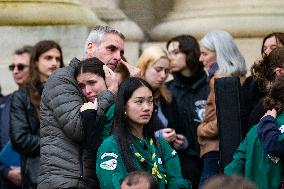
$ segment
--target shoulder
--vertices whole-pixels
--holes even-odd
[[[99,151],[109,150],[113,149],[117,149],[118,148],[118,144],[116,138],[112,135],[108,137],[104,140],[99,149]]]

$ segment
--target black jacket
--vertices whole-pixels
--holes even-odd
[[[20,153],[21,159],[21,164],[22,182],[23,188],[27,189],[32,188],[36,188],[39,169],[40,143],[40,137],[39,133],[40,125],[38,117],[35,109],[32,104],[26,88],[21,88],[13,94],[11,106],[10,119],[10,137],[13,148]]]
[[[199,145],[197,141],[197,128],[204,118],[206,101],[209,93],[209,86],[207,82],[207,76],[204,70],[195,77],[185,77],[179,74],[174,75],[174,79],[168,82],[167,85],[168,88],[172,94],[175,103],[175,107],[176,111],[175,116],[177,116],[177,120],[173,126],[178,134],[183,134],[187,139],[189,143],[189,147],[186,151],[187,154],[199,156]]]

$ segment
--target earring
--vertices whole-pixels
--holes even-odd
[[[126,117],[127,117],[127,115],[126,111],[124,112]]]

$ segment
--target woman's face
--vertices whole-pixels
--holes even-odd
[[[201,55],[200,56],[199,61],[202,62],[202,63],[207,71],[208,70],[209,70],[212,64],[216,62],[216,53],[212,51],[211,51],[205,47],[204,46],[200,46]]]
[[[171,61],[171,71],[174,72],[180,72],[186,69],[188,69],[186,63],[186,55],[182,52],[180,51],[179,46],[179,42],[175,41],[174,41],[170,43],[168,47],[168,51],[169,57]]]
[[[169,74],[170,68],[170,64],[169,60],[165,58],[162,58],[158,60],[153,64],[148,66],[148,67],[145,71],[144,77],[147,82],[155,89],[160,87],[164,83],[167,78]]]
[[[96,74],[88,72],[84,73],[80,73],[76,78],[79,86],[81,89],[84,95],[85,95],[89,102],[93,102],[96,96],[102,91],[107,89],[104,78]]]
[[[142,86],[141,87],[135,90],[132,95],[127,102],[125,106],[126,114],[127,117],[131,124],[137,126],[143,126],[143,125],[148,123],[152,115],[153,109],[153,96],[151,91],[148,87]]]
[[[53,48],[40,55],[38,61],[36,62],[40,76],[41,81],[46,81],[53,72],[60,67],[60,59],[61,57],[59,49]]]
[[[263,51],[266,56],[268,56],[272,50],[278,47],[284,46],[280,43],[278,44],[277,45],[277,41],[275,37],[276,36],[272,36],[272,37],[266,39],[263,46]]]

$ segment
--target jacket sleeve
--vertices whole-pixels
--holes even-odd
[[[123,180],[127,173],[123,164],[121,156],[119,152],[117,144],[114,139],[113,137],[108,137],[102,144],[99,149],[97,154],[96,169],[96,173],[100,183],[101,188],[114,189],[120,189],[120,186]]]
[[[274,118],[273,117],[268,115],[262,118],[259,123],[258,136],[260,140],[262,146],[265,152],[268,154],[282,158],[284,157],[284,134],[281,134],[281,132],[278,128],[277,123],[276,123]]]
[[[214,83],[215,81],[213,77],[210,81],[210,93],[208,97],[206,106],[205,111],[205,117],[203,122],[199,125],[197,129],[197,133],[198,137],[205,138],[216,138],[218,135],[217,121],[216,110],[215,98],[214,85]]]
[[[244,175],[245,173],[246,154],[247,152],[248,138],[246,137],[242,143],[239,146],[233,157],[233,161],[225,167],[224,172],[224,173],[228,175],[239,174]]]
[[[161,145],[161,146],[164,156],[163,161],[164,159],[164,167],[166,172],[167,178],[168,189],[190,189],[191,187],[191,183],[183,178],[182,174],[179,160],[177,152],[171,148],[169,144],[165,140],[161,139],[159,140]]]
[[[62,129],[66,136],[72,140],[77,142],[81,142],[84,137],[84,132],[82,126],[80,114],[80,108],[84,102],[84,98],[75,80],[74,75],[70,74],[66,76],[66,74],[56,74],[58,75],[53,75],[54,77],[49,78],[44,88],[42,96],[41,105],[41,117],[47,117],[50,115],[44,115],[48,112],[51,112],[57,121],[58,127]],[[48,124],[47,122],[42,124]]]
[[[22,154],[29,155],[39,155],[40,143],[40,137],[38,133],[32,133],[32,129],[29,120],[29,116],[34,116],[36,120],[36,115],[34,111],[34,114],[30,114],[30,112],[28,112],[27,106],[27,93],[20,89],[13,94],[11,106],[10,119],[10,137],[13,148],[17,151]]]

